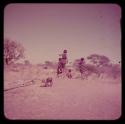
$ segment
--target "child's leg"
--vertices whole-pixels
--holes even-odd
[[[58,78],[59,71],[58,67],[57,70],[57,76]]]
[[[63,73],[62,72],[62,68],[58,67],[57,70],[57,77],[59,77],[59,74]]]
[[[80,69],[81,79],[83,79],[83,71],[84,70]]]
[[[70,80],[72,78],[72,74],[70,74]]]

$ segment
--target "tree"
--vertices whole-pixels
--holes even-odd
[[[89,56],[88,55],[87,59],[90,60],[91,63],[99,67],[101,66],[105,66],[109,64],[110,61],[108,57],[107,57],[103,55],[93,54]]]
[[[4,42],[4,61],[6,65],[7,63],[7,65],[11,63],[11,62],[15,62],[15,61],[19,60],[19,59],[24,57],[24,48],[21,44],[16,42],[17,41],[8,40],[10,39],[5,39]]]
[[[121,68],[119,64],[109,64],[107,69],[106,72],[108,76],[115,78],[120,78],[121,76]]]

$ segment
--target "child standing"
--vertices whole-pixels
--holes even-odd
[[[83,78],[83,74],[85,70],[85,66],[84,65],[85,63],[84,58],[81,58],[78,66],[81,76],[81,78]]]
[[[59,60],[57,70],[57,77],[59,77],[59,74],[63,73],[62,72],[62,58],[59,58]]]
[[[62,63],[62,68],[64,69],[67,63],[68,63],[67,54],[67,50],[64,50],[62,55],[61,53]]]

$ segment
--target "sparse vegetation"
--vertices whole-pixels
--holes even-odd
[[[18,42],[7,39],[5,39],[4,42],[4,63],[8,65],[11,63],[16,61],[19,60],[19,59],[24,57],[24,47],[19,43]]]
[[[4,110],[7,118],[22,119],[54,119],[56,118],[63,119],[63,117],[68,119],[70,118],[75,119],[73,118],[80,119],[107,119],[116,118],[120,115],[121,101],[120,92],[121,94],[121,67],[120,63],[116,64],[111,63],[108,57],[100,55],[94,54],[86,58],[91,62],[89,63],[84,62],[84,73],[83,75],[85,78],[81,80],[78,64],[81,59],[77,59],[73,62],[70,62],[70,65],[66,65],[65,71],[62,74],[60,78],[56,77],[58,62],[47,61],[43,64],[32,64],[28,59],[24,60],[24,63],[15,63],[15,61],[23,57],[24,49],[23,47],[15,42],[11,42],[10,40],[5,41],[4,54],[4,60],[5,64],[10,66],[4,66]],[[104,74],[107,77],[103,77]]]

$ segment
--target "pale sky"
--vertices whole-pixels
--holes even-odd
[[[69,61],[83,57],[86,57],[91,54],[95,53],[107,56],[114,62],[118,62],[121,58],[121,28],[120,30],[121,9],[119,5],[115,4],[43,4],[9,4],[5,7],[4,14],[4,38],[7,38],[18,41],[24,45],[25,49],[26,59],[30,60],[33,63],[42,63],[47,60],[54,61],[58,61],[59,55],[64,49],[68,49],[68,57]]]

